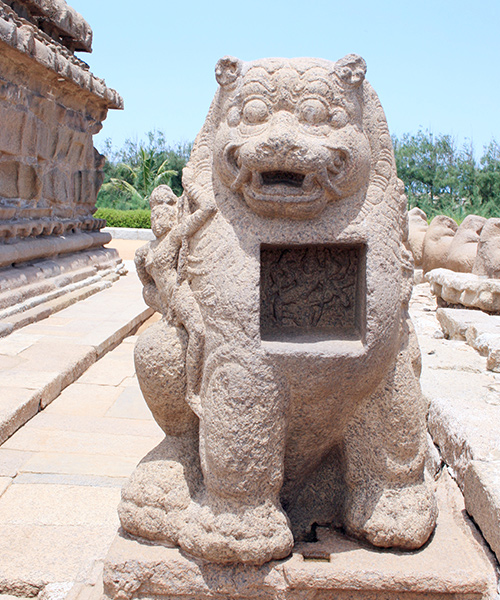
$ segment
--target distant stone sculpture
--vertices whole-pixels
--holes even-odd
[[[423,254],[422,265],[424,273],[437,268],[446,268],[449,250],[458,227],[457,223],[451,218],[445,215],[437,215],[431,222],[425,236],[423,246]]]
[[[471,273],[475,262],[479,242],[482,229],[487,220],[483,217],[475,215],[468,215],[459,226],[451,243],[448,252],[446,267],[451,270],[457,272]]]
[[[432,293],[437,297],[438,304],[443,307],[452,306],[478,309],[490,313],[500,314],[500,244],[500,219],[496,218],[486,219],[476,215],[470,215],[465,218],[451,243],[445,268],[436,268],[426,273],[426,277],[430,284]]]
[[[431,291],[437,298],[438,307],[450,307],[478,309],[489,313],[500,314],[500,280],[469,273],[462,273],[443,268],[438,268],[427,273],[426,277],[431,287]]]
[[[500,279],[500,218],[489,218],[484,224],[482,228],[477,248],[477,252],[473,266],[472,273],[476,275],[493,279]]]
[[[295,541],[314,537],[314,524],[331,524],[381,547],[420,548],[433,532],[437,510],[432,487],[423,471],[426,448],[426,407],[418,383],[418,348],[407,312],[413,268],[403,242],[407,241],[406,199],[396,173],[390,136],[380,101],[365,78],[366,64],[359,56],[349,55],[335,63],[317,59],[268,59],[247,63],[226,56],[218,62],[215,75],[220,86],[183,175],[185,193],[179,200],[163,185],[152,194],[152,226],[157,239],[139,252],[136,259],[147,302],[164,316],[140,336],[136,346],[136,371],[145,399],[167,438],[143,459],[123,490],[119,513],[123,528],[131,534],[157,542],[175,544],[190,554],[217,563],[262,563],[289,555]]]
[[[422,266],[423,258],[423,251],[424,239],[429,226],[427,221],[427,217],[424,211],[417,207],[413,207],[408,213],[409,226],[408,241],[408,246],[413,256],[415,268],[419,268]]]
[[[123,108],[122,98],[90,72],[88,66],[74,55],[75,50],[91,52],[92,30],[83,18],[63,0],[0,0],[0,198],[0,266],[9,284],[0,290],[0,336],[20,324],[15,313],[26,313],[35,303],[42,304],[55,289],[61,294],[65,288],[72,292],[86,280],[103,279],[117,271],[120,261],[116,251],[102,248],[112,237],[100,231],[106,221],[94,218],[96,197],[102,182],[104,158],[93,146],[93,135],[99,132],[109,109]],[[36,261],[51,260],[38,268]]]

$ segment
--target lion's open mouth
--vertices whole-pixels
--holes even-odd
[[[311,218],[320,212],[326,203],[326,198],[323,188],[319,183],[315,173],[304,174],[299,172],[286,170],[252,171],[248,170],[248,177],[241,187],[246,202],[254,211],[265,216],[287,216],[293,218]]]
[[[263,186],[272,186],[281,184],[298,188],[302,187],[303,182],[305,178],[304,174],[287,171],[269,171],[260,173]]]
[[[247,194],[249,193],[254,197],[269,201],[273,200],[283,202],[306,202],[314,201],[317,197],[323,193],[313,173],[305,174],[293,171],[277,170],[271,171],[252,171],[249,182],[244,187]]]

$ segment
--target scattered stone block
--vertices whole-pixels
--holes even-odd
[[[408,213],[408,226],[409,230],[408,237],[408,246],[413,256],[415,268],[421,268],[423,259],[423,248],[425,236],[429,226],[427,221],[427,217],[424,211],[417,207],[413,207]]]
[[[438,309],[437,315],[445,331],[451,339],[439,340],[419,327],[421,320],[433,314],[424,312],[422,303],[412,305],[412,315],[422,333],[418,338],[422,351],[422,390],[430,403],[428,419],[429,430],[443,460],[448,466],[463,492],[467,509],[500,559],[497,541],[500,535],[500,522],[497,515],[500,495],[495,477],[500,473],[500,438],[498,434],[498,424],[500,417],[500,380],[496,374],[486,370],[487,361],[473,348],[470,331],[481,330],[485,323],[498,319],[480,311],[463,309]]]
[[[442,268],[438,268],[426,273],[426,279],[430,283],[432,292],[438,299],[446,304],[478,309],[491,313],[496,313],[500,312],[500,281],[496,279],[490,279],[470,273],[457,273],[448,269]]]
[[[480,529],[484,537],[500,561],[500,460],[487,462],[473,459],[469,464],[463,480],[463,487],[466,509]]]
[[[465,340],[469,345],[477,350],[482,356],[486,356],[486,368],[491,371],[496,372],[500,372],[500,316],[488,314],[478,310],[456,309],[458,308],[448,309],[441,308],[437,310],[436,316],[446,336],[452,339],[458,339]]]
[[[450,217],[443,215],[437,215],[431,222],[426,232],[423,243],[422,266],[424,274],[434,269],[443,268],[447,266],[448,255],[453,239],[458,228],[457,223]]]
[[[483,217],[475,215],[467,215],[458,228],[449,248],[447,259],[446,268],[456,272],[460,272],[471,273],[476,260],[476,256],[481,233],[484,225],[488,220]]]
[[[487,220],[482,229],[477,249],[477,253],[472,272],[479,276],[496,279],[500,278],[500,218],[491,218]]]

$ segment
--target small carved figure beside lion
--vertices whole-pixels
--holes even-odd
[[[379,99],[365,78],[366,66],[362,58],[352,54],[334,63],[317,59],[268,59],[247,63],[226,56],[215,67],[219,88],[183,174],[184,196],[178,201],[164,185],[152,195],[152,226],[157,239],[139,251],[136,260],[147,302],[164,316],[140,336],[136,348],[136,370],[144,397],[167,438],[142,461],[124,488],[119,513],[123,528],[135,536],[177,545],[191,554],[213,562],[259,564],[289,555],[296,540],[312,539],[315,524],[335,526],[381,547],[420,548],[433,532],[437,514],[433,486],[425,474],[426,408],[418,383],[419,351],[407,312],[413,267],[404,246],[407,236],[406,199],[396,173],[390,136]]]

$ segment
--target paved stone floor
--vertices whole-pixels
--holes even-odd
[[[49,598],[64,598],[74,582],[95,583],[99,577],[100,567],[117,530],[118,522],[116,510],[122,485],[140,459],[163,438],[162,433],[152,418],[142,398],[134,372],[133,351],[136,335],[132,335],[92,364],[42,411],[38,413],[0,446],[0,595],[34,596],[48,584],[58,584]],[[452,463],[456,444],[464,443],[464,436],[471,441],[467,460],[491,467],[497,458],[498,428],[500,421],[500,376],[485,371],[485,359],[463,342],[443,339],[435,315],[435,304],[424,285],[415,287],[412,312],[423,353],[423,389],[430,397],[435,435],[440,436]],[[145,242],[126,240],[113,240],[124,259],[131,259],[136,248]],[[477,381],[484,393],[484,401],[478,400],[472,390]],[[474,402],[476,412],[466,412],[467,397]],[[141,294],[141,285],[136,277],[133,294]],[[481,452],[489,446],[494,452],[485,458]],[[458,408],[452,406],[460,389]],[[451,467],[460,474],[461,463]],[[481,410],[488,424],[481,422]],[[491,522],[491,506],[486,506]],[[84,310],[86,300],[78,305]]]
[[[36,595],[47,583],[56,582],[69,585],[94,578],[118,527],[116,508],[120,497],[120,488],[142,457],[162,439],[162,435],[145,404],[135,376],[133,351],[136,335],[125,337],[122,343],[92,364],[50,404],[20,428],[0,446],[0,592],[24,596]],[[39,363],[53,362],[53,371],[65,368],[66,354],[71,353],[71,343],[64,347],[60,332],[69,327],[80,331],[73,343],[75,348],[97,323],[94,305],[99,297],[109,305],[117,296],[136,305],[132,312],[144,316],[145,305],[140,306],[141,286],[129,261],[131,273],[108,290],[66,309],[73,313],[78,309],[83,318],[68,319],[62,312],[30,327],[37,328],[37,342],[45,335],[45,353],[37,347]],[[128,261],[140,243],[126,243],[122,256]],[[13,387],[4,388],[0,405],[13,401]],[[120,329],[123,319],[116,317],[115,328]],[[13,337],[7,342],[13,354]],[[55,344],[50,342],[50,335],[55,332]],[[18,385],[26,384],[26,378],[20,378]],[[22,360],[14,353],[16,365]],[[3,364],[5,374],[9,365]]]
[[[118,522],[116,511],[122,484],[142,457],[162,439],[161,431],[154,421],[142,398],[134,372],[133,349],[136,337],[131,336],[87,370],[82,377],[63,391],[53,403],[32,419],[0,447],[0,591],[4,585],[11,592],[30,594],[48,582],[71,582],[84,580],[90,576],[95,562],[103,558],[117,530]]]

